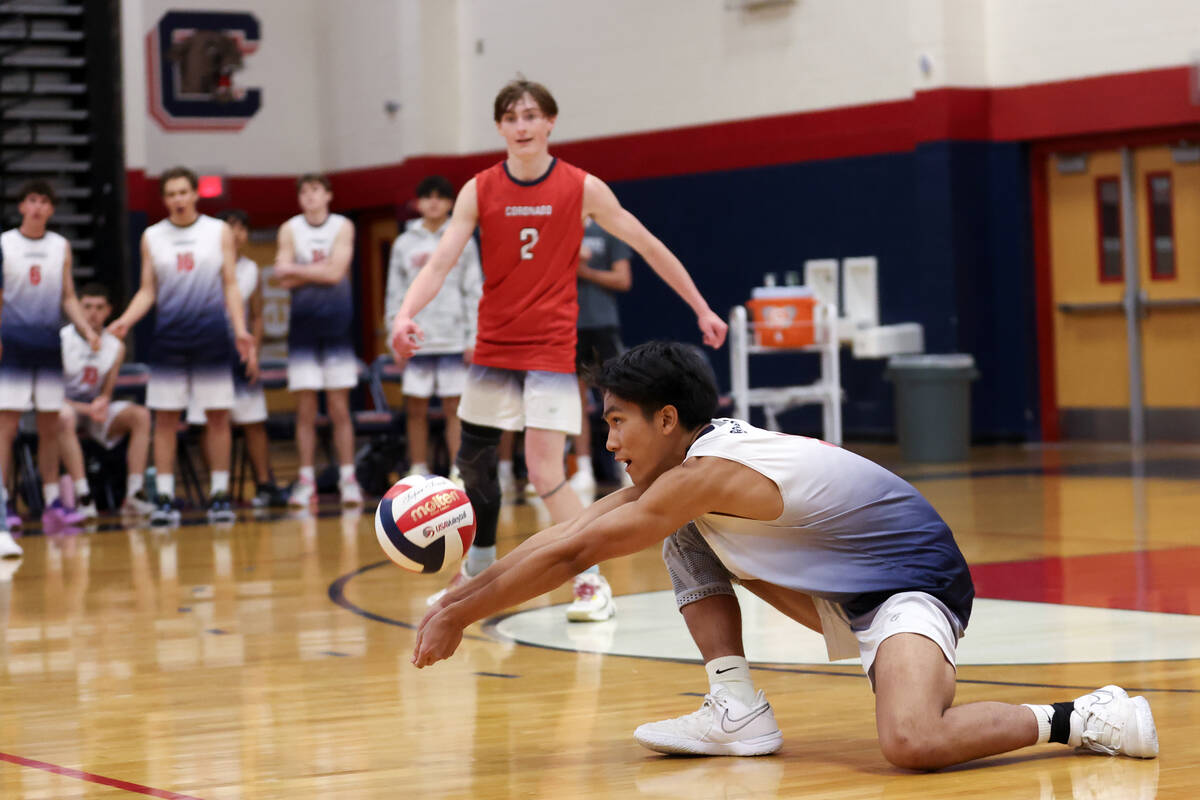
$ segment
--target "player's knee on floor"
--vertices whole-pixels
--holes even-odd
[[[691,522],[663,540],[663,557],[673,584],[677,605],[680,608],[705,598],[717,595],[733,595],[732,576],[696,529]]]
[[[464,422],[462,427],[461,442],[455,462],[469,494],[477,494],[482,503],[500,505],[500,488],[498,474],[498,450],[501,434],[501,430]],[[476,499],[472,496],[472,504],[477,505]]]
[[[921,771],[935,770],[948,764],[937,751],[933,743],[924,740],[917,730],[902,730],[897,727],[887,731],[879,729],[879,742],[882,753],[887,761],[899,768]]]
[[[914,770],[933,770],[962,761],[951,753],[954,743],[946,738],[941,716],[931,709],[927,713],[918,709],[911,709],[907,712],[893,709],[890,713],[880,713],[877,706],[877,731],[880,748],[887,761],[897,767]]]

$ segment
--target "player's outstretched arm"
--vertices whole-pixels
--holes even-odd
[[[458,261],[477,224],[478,216],[478,206],[475,180],[471,179],[461,189],[455,203],[451,218],[441,239],[428,260],[406,292],[392,325],[390,343],[398,356],[408,359],[416,350],[424,334],[412,319],[433,299],[441,288],[449,272]]]
[[[603,181],[589,174],[584,181],[583,213],[593,217],[605,229],[637,251],[651,267],[695,312],[704,343],[716,349],[723,344],[728,326],[709,306],[695,285],[691,277],[679,259],[632,214],[621,206],[614,193]]]
[[[712,509],[709,498],[711,488],[699,471],[676,468],[664,474],[635,501],[617,505],[571,533],[563,531],[523,552],[518,548],[495,563],[479,577],[489,576],[487,581],[476,584],[477,578],[466,582],[459,590],[458,599],[425,619],[418,632],[412,663],[420,668],[450,656],[457,647],[466,626],[554,589],[593,564],[639,551],[665,538],[691,519]]]
[[[141,255],[142,265],[140,285],[123,313],[108,326],[108,331],[118,338],[123,340],[133,325],[140,321],[155,303],[156,297],[156,278],[148,240],[143,233],[141,245]]]
[[[550,545],[567,536],[573,535],[604,514],[627,503],[635,501],[642,492],[635,487],[626,487],[601,498],[572,519],[556,524],[529,537],[506,555],[505,559],[518,560],[526,557],[536,550]],[[503,572],[505,568],[496,566],[501,562],[495,562],[488,569],[466,582],[448,591],[426,614],[426,618],[481,589]]]

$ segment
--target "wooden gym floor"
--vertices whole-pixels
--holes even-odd
[[[933,774],[910,774],[887,765],[875,744],[871,693],[857,665],[823,663],[815,635],[747,607],[747,642],[786,739],[780,755],[757,759],[666,758],[640,748],[630,735],[638,723],[694,711],[707,684],[667,593],[669,582],[654,551],[604,565],[621,609],[612,623],[570,626],[560,617],[566,589],[470,632],[454,659],[418,672],[408,662],[425,596],[440,587],[440,579],[410,575],[382,561],[370,516],[328,510],[316,518],[254,517],[248,510],[228,529],[195,523],[167,532],[102,524],[97,531],[21,538],[27,554],[0,575],[0,798],[389,798],[630,797],[1015,798],[1022,800],[1192,798],[1200,796],[1200,708],[1200,447],[1055,447],[978,448],[967,465],[900,465],[892,448],[856,448],[913,480],[951,524],[976,575],[981,600],[963,645],[958,701],[1055,702],[1113,681],[1148,696],[1157,719],[1162,755],[1152,762],[1074,755],[1061,745],[1044,746]],[[536,527],[536,511],[524,505],[507,507],[501,531],[502,552]]]

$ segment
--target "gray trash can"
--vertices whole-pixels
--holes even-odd
[[[884,376],[895,384],[896,427],[903,459],[912,462],[953,462],[967,460],[970,440],[970,382],[980,376],[970,354],[942,354],[938,355],[905,355],[891,357]]]

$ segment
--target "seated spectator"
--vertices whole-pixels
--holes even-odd
[[[79,433],[83,434],[110,450],[118,446],[125,437],[129,437],[127,460],[128,470],[126,496],[120,509],[122,514],[148,515],[154,507],[143,487],[150,438],[151,420],[148,409],[127,400],[112,401],[112,393],[125,353],[125,345],[109,332],[102,333],[99,350],[93,350],[74,325],[66,325],[60,331],[65,389],[65,401],[59,413],[58,442],[62,460],[74,484],[77,510],[85,519],[97,517],[97,510],[85,472]],[[93,330],[102,331],[112,310],[106,286],[90,282],[78,293],[84,316]]]

